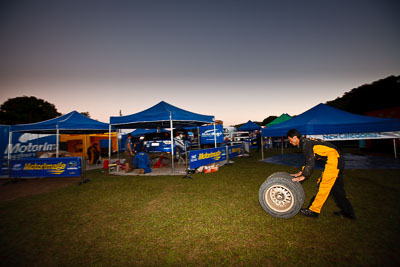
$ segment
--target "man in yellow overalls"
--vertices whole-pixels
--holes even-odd
[[[291,180],[298,183],[306,178],[310,177],[315,164],[315,160],[321,159],[326,161],[324,170],[321,178],[318,179],[317,184],[317,192],[315,196],[313,196],[308,207],[300,210],[300,214],[309,217],[317,218],[321,211],[322,207],[331,192],[335,202],[340,209],[341,210],[333,213],[350,219],[355,219],[353,208],[347,197],[344,189],[343,178],[344,160],[338,149],[331,143],[317,139],[303,138],[299,132],[295,129],[290,129],[287,134],[290,143],[294,146],[301,146],[305,157],[305,163],[301,171],[295,174],[291,174],[294,178]]]

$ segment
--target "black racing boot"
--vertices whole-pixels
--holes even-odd
[[[300,214],[304,216],[314,218],[318,218],[319,214],[320,213],[317,213],[308,209],[309,208],[305,209],[302,208],[300,211]]]

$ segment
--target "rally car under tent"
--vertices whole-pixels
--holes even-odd
[[[190,126],[198,126],[206,124],[215,124],[215,120],[214,116],[204,115],[191,112],[181,109],[163,101],[162,101],[157,104],[145,110],[131,115],[110,117],[110,125],[118,129],[133,129],[144,128],[146,129],[169,128],[171,132],[171,148],[172,154],[174,154],[173,145],[173,136],[172,132],[174,128],[182,128]],[[174,172],[174,157],[171,157],[172,167],[172,172]],[[215,145],[216,147],[216,140]]]

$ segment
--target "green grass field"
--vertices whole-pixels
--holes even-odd
[[[89,266],[211,266],[350,266],[398,266],[400,262],[400,193],[400,170],[346,170],[344,179],[347,194],[355,209],[357,220],[353,221],[332,215],[337,210],[332,198],[328,199],[318,219],[305,218],[299,215],[287,220],[274,218],[263,211],[258,202],[258,188],[270,174],[277,171],[296,172],[295,168],[259,162],[260,154],[247,158],[236,158],[233,165],[221,167],[219,171],[211,174],[194,174],[192,179],[184,179],[180,176],[111,176],[96,170],[88,172],[87,176],[91,181],[81,186],[73,185],[53,192],[0,203],[1,266]],[[313,176],[303,183],[307,204],[314,192],[316,179],[321,171],[314,171]]]

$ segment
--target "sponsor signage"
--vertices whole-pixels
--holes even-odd
[[[11,177],[18,178],[31,178],[54,177],[75,177],[80,176],[82,171],[81,166],[81,158],[77,157],[70,157],[66,158],[45,158],[41,159],[35,158],[26,158],[18,160],[10,160],[11,173]],[[1,172],[4,172],[3,167]]]
[[[370,132],[368,133],[352,133],[332,134],[312,135],[308,135],[308,137],[312,138],[323,139],[321,140],[332,141],[356,140],[371,139],[383,139],[400,138],[400,132]]]
[[[214,144],[214,126],[212,125],[209,125],[205,126],[201,126],[200,129],[200,140],[201,144]],[[217,143],[222,143],[224,139],[223,132],[223,126],[221,125],[215,125],[215,127],[216,139]]]
[[[12,143],[10,148],[11,158],[15,159],[24,158],[36,157],[39,152],[52,151],[56,150],[56,135],[42,134],[20,133],[12,133]],[[9,134],[9,126],[0,126],[0,150],[2,154],[0,158],[7,159],[9,150],[8,142]]]
[[[229,146],[229,158],[231,159],[238,156],[239,155],[240,155],[242,147],[244,146],[242,145],[237,145],[233,146]]]
[[[199,167],[202,166],[208,165],[222,160],[226,160],[226,148],[224,147],[219,147],[217,148],[206,149],[198,150],[193,150],[189,151],[190,167],[190,169],[194,169]]]
[[[227,159],[226,151],[227,151],[226,147],[219,147],[217,148],[206,149],[198,150],[193,150],[189,151],[189,159],[190,169],[194,169],[200,167],[200,166],[204,166],[217,162],[222,161]],[[237,146],[232,146],[228,147],[229,154],[229,158],[231,159],[239,155],[240,154],[242,145],[235,145]]]

